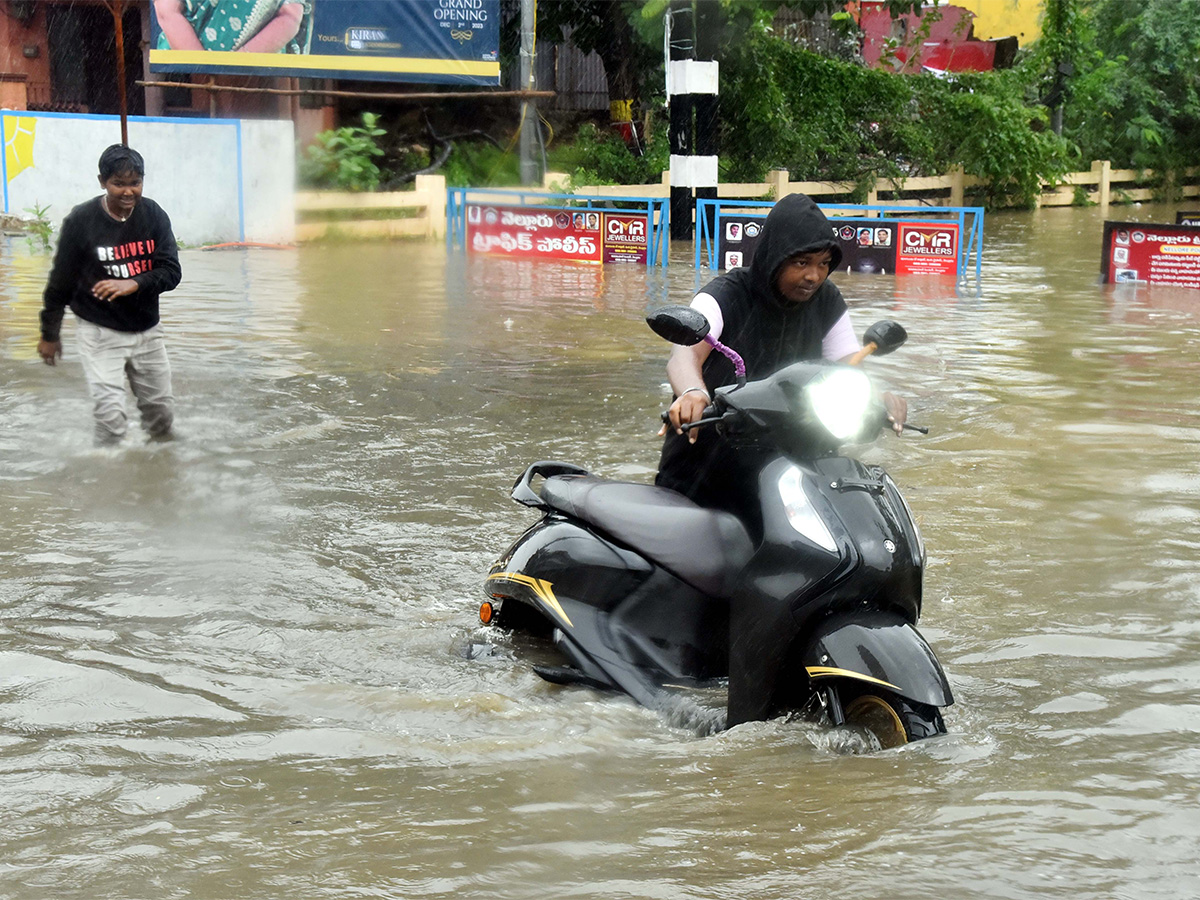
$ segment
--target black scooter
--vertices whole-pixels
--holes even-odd
[[[946,732],[940,709],[953,703],[950,686],[933,651],[915,627],[921,606],[925,549],[910,509],[886,471],[836,454],[840,445],[872,440],[887,423],[886,412],[862,370],[850,364],[795,363],[760,381],[747,383],[741,357],[709,336],[708,319],[688,306],[668,306],[646,319],[658,335],[683,346],[706,340],[733,361],[739,383],[717,389],[703,419],[689,427],[713,426],[763,461],[757,478],[763,537],[753,541],[742,521],[730,513],[702,508],[676,492],[646,484],[606,480],[568,463],[544,461],[531,464],[512,487],[512,499],[544,513],[491,567],[480,620],[550,638],[561,664],[534,666],[539,675],[552,682],[621,690],[651,709],[674,709],[681,688],[713,686],[729,679],[724,727],[791,713],[864,727],[884,748]],[[867,331],[861,356],[891,352],[908,337],[898,322],[879,322]]]

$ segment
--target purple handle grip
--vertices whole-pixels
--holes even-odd
[[[730,360],[733,364],[735,369],[735,374],[740,381],[745,380],[746,371],[744,362],[741,356],[735,351],[725,345],[710,335],[706,335],[703,340]]]

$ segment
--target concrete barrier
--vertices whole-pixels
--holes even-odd
[[[177,239],[189,245],[241,241],[287,243],[295,238],[294,192],[295,156],[293,123],[287,120],[205,119],[130,116],[128,123],[129,142],[146,160],[145,195],[157,201],[170,216]],[[56,228],[72,207],[101,192],[96,178],[98,157],[107,146],[120,142],[120,118],[109,116],[1,110],[0,133],[3,137],[3,213],[26,217],[33,208],[42,209]]]

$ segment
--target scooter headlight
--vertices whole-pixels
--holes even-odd
[[[872,395],[870,382],[861,370],[849,367],[831,367],[808,382],[804,388],[812,412],[830,434],[837,440],[848,440],[861,432],[869,409]]]
[[[795,466],[790,466],[781,476],[777,485],[788,521],[797,532],[819,546],[831,552],[837,552],[837,545],[828,527],[819,514],[813,507],[804,488],[804,478],[800,470]]]

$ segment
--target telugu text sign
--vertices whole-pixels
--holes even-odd
[[[1105,221],[1102,243],[1102,280],[1106,283],[1142,282],[1200,289],[1200,226],[1117,222]]]
[[[579,261],[599,263],[602,259],[602,213],[594,210],[575,211],[468,204],[466,210],[466,247],[473,252],[514,257]]]

